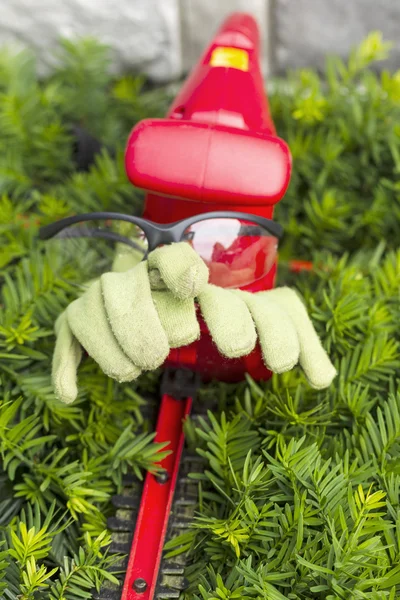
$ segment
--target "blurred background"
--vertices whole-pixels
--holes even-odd
[[[400,62],[400,2],[396,0],[117,0],[1,0],[0,45],[9,44],[32,48],[39,58],[39,73],[46,74],[57,61],[58,41],[60,37],[74,38],[91,35],[111,46],[114,52],[113,68],[118,72],[136,70],[146,74],[155,81],[165,82],[178,78],[188,71],[224,17],[235,9],[252,13],[256,18],[262,31],[263,43],[264,71],[266,75],[281,73],[289,68],[308,66],[322,67],[326,54],[332,53],[346,57],[350,48],[359,43],[370,30],[382,30],[384,38],[396,42],[389,61],[380,66],[398,69]]]

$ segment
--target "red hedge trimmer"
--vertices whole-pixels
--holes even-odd
[[[327,387],[336,373],[322,348],[301,301],[294,292],[286,288],[274,289],[280,226],[272,220],[274,206],[283,196],[290,181],[291,159],[287,145],[276,134],[267,103],[259,60],[259,36],[256,22],[247,14],[233,14],[222,26],[175,99],[165,119],[142,120],[131,132],[126,149],[126,171],[133,184],[147,191],[143,218],[113,213],[95,213],[73,216],[41,229],[41,237],[59,239],[62,243],[85,239],[113,246],[113,253],[99,253],[95,264],[104,275],[64,312],[57,325],[58,337],[53,366],[53,377],[57,394],[68,402],[76,396],[76,371],[83,347],[109,375],[121,381],[133,380],[143,370],[165,364],[155,441],[168,444],[169,455],[161,461],[159,473],[146,475],[122,592],[122,600],[144,600],[179,597],[184,566],[166,561],[158,574],[171,511],[170,536],[189,524],[197,492],[187,477],[191,458],[185,462],[179,478],[179,466],[184,442],[183,423],[190,411],[199,381],[219,380],[233,382],[243,380],[245,373],[257,380],[270,378],[271,371],[283,372],[299,362],[313,387]],[[121,513],[110,523],[116,531],[114,550],[129,551],[137,499],[136,485],[132,480],[114,501]],[[120,598],[120,591],[108,590],[101,595],[102,600]],[[85,266],[86,251],[82,252],[82,270]],[[134,256],[141,262],[131,269]],[[173,500],[178,481],[179,495]]]

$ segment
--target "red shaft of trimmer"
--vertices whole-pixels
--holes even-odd
[[[154,596],[162,553],[179,467],[180,459],[183,447],[184,437],[182,428],[184,420],[190,412],[192,399],[178,400],[164,393],[162,397],[156,431],[155,442],[169,442],[167,449],[172,453],[159,463],[163,470],[159,476],[148,473],[146,477],[132,546],[127,569],[121,600],[151,600]]]

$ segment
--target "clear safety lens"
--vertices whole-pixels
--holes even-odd
[[[257,223],[245,220],[233,218],[215,218],[197,222],[187,228],[184,237],[202,258],[209,268],[210,274],[210,283],[227,288],[239,288],[255,282],[267,274],[273,266],[277,255],[278,239]]]
[[[97,278],[103,273],[110,271],[125,271],[135,266],[147,255],[148,245],[146,236],[142,229],[136,225],[122,220],[104,219],[98,220],[82,221],[63,229],[57,235],[46,242],[46,249],[52,269],[66,279],[80,283],[88,282]]]

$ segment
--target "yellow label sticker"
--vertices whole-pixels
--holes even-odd
[[[231,47],[218,47],[213,50],[210,61],[210,65],[214,67],[228,67],[238,69],[244,71],[248,71],[249,65],[249,57],[248,52],[242,49]]]

